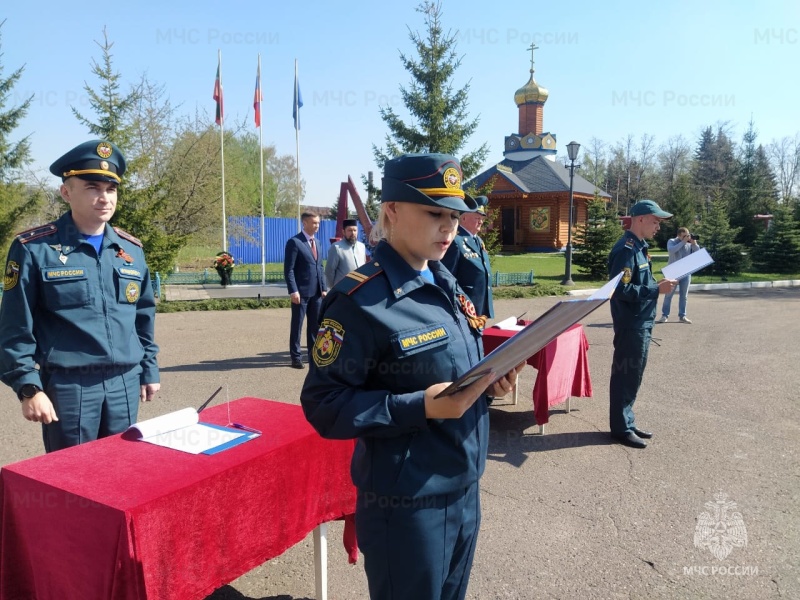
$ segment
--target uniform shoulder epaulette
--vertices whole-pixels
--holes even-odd
[[[47,236],[57,232],[57,226],[53,223],[48,223],[50,224],[35,227],[17,234],[16,239],[20,241],[20,243],[24,244],[41,237]]]
[[[143,243],[137,238],[125,231],[117,227],[113,227],[114,231],[121,237],[140,247],[143,247]]]
[[[634,249],[635,245],[635,241],[632,239],[627,239],[625,243],[625,247],[630,249]]]
[[[348,274],[336,284],[335,288],[339,291],[347,295],[352,295],[358,289],[368,281],[383,272],[383,270],[376,261],[371,261],[352,271]]]

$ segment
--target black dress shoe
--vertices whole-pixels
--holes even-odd
[[[617,442],[633,448],[642,449],[647,447],[647,442],[632,432],[627,432],[619,434],[613,433],[610,436]]]
[[[305,368],[303,362],[300,360],[292,360],[291,365],[292,368],[297,369],[303,369]]]
[[[639,429],[635,427],[633,429],[633,433],[634,433],[639,437],[645,439],[650,439],[654,436],[652,432],[645,431]]]

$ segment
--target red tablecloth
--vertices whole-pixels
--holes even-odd
[[[265,432],[260,437],[215,455],[194,455],[116,436],[6,466],[0,472],[0,599],[5,600],[27,599],[48,600],[138,599],[149,598],[184,600],[200,599],[300,541],[319,524],[354,513],[356,493],[348,471],[355,442],[323,440],[306,421],[299,406],[245,397],[230,404],[231,419]],[[227,424],[228,414],[225,405],[205,409],[200,418],[207,423]]]
[[[571,397],[591,397],[593,394],[590,376],[587,351],[589,346],[582,325],[575,324],[550,343],[528,359],[527,363],[538,370],[533,392],[534,415],[539,426],[549,422],[549,407],[565,401]],[[483,344],[485,353],[489,353],[518,332],[489,327],[483,331]]]

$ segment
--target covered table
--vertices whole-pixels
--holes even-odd
[[[194,455],[116,436],[5,466],[0,473],[0,600],[35,598],[39,600],[138,599],[185,600],[200,599],[304,539],[318,525],[354,514],[356,493],[348,471],[355,442],[323,440],[308,424],[299,406],[247,397],[230,403],[230,419],[264,432],[260,437],[211,456]],[[220,405],[201,412],[202,422],[228,424],[228,406]],[[351,553],[357,552],[352,527],[347,527]]]
[[[589,397],[593,394],[587,354],[589,345],[582,325],[575,324],[543,348],[528,358],[527,363],[538,370],[533,392],[534,415],[542,433],[544,425],[549,421],[549,408],[575,397]],[[483,331],[484,352],[488,354],[516,333],[516,331],[489,327]]]

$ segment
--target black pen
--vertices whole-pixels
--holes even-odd
[[[260,435],[262,432],[256,429],[237,423],[232,423],[231,425],[235,428],[236,428],[253,433],[258,434]]]
[[[223,388],[221,385],[197,410],[197,413],[199,413],[207,407],[210,402],[214,399]]]

